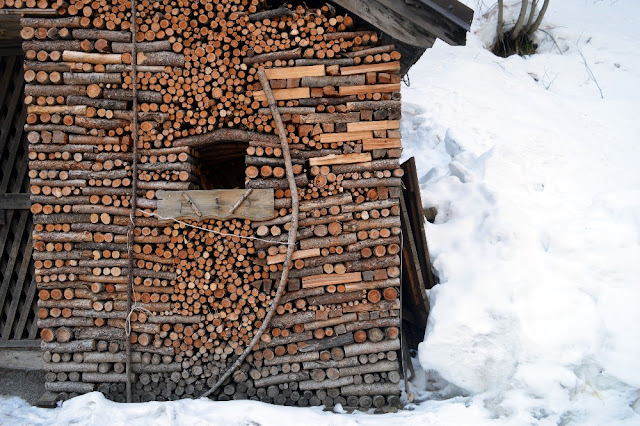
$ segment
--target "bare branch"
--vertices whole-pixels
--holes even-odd
[[[531,27],[527,29],[527,33],[530,35],[534,33],[539,27],[542,21],[548,7],[550,0],[544,0],[543,6],[542,7],[535,22],[533,23]]]
[[[534,21],[536,9],[537,8],[538,0],[533,0],[532,3],[530,10],[529,16],[527,22],[527,23],[524,27],[523,33],[526,34],[528,33],[529,29]]]
[[[498,11],[497,32],[497,41],[495,42],[499,43],[502,42],[502,39],[504,35],[504,21],[503,16],[504,0],[498,0]]]
[[[524,21],[528,7],[528,0],[522,0],[521,8],[520,13],[518,17],[518,19],[512,31],[511,36],[512,39],[516,39],[519,36],[524,24]]]

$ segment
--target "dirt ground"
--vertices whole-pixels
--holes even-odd
[[[17,396],[34,405],[45,392],[44,387],[44,371],[40,370],[20,370],[0,368],[0,395],[7,396]]]

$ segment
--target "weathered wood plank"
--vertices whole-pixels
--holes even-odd
[[[324,65],[313,65],[309,66],[303,66],[280,68],[265,69],[265,73],[268,79],[289,79],[307,77],[318,77],[325,76],[325,69]]]
[[[340,70],[341,75],[345,76],[346,75],[363,74],[369,72],[400,72],[400,61],[393,61],[391,62],[382,63],[359,65],[347,67],[342,67]]]
[[[400,92],[401,88],[401,83],[388,83],[386,84],[363,85],[357,86],[344,86],[339,88],[339,95],[344,96],[349,95],[353,95],[373,93],[385,93]]]
[[[367,153],[354,153],[350,154],[342,154],[340,155],[332,154],[322,157],[316,157],[309,160],[310,165],[313,166],[331,165],[340,164],[350,164],[368,162],[372,160],[371,154]]]
[[[363,151],[371,151],[377,149],[387,149],[402,148],[401,138],[375,138],[373,139],[367,139],[363,140]]]
[[[247,190],[243,189],[225,190],[158,191],[158,213],[163,219],[159,219],[159,224],[171,223],[170,218],[181,219],[189,219],[193,220],[238,218],[254,220],[265,220],[273,218],[274,210],[274,189],[254,189],[234,213],[230,213],[231,208],[243,197]],[[199,211],[200,215],[196,212],[190,202],[183,197],[183,193],[187,194]]]
[[[400,124],[400,120],[385,120],[383,121],[366,121],[350,123],[347,123],[347,131],[350,132],[371,131],[378,130],[399,129]]]
[[[298,87],[300,88],[278,89],[274,89],[272,90],[275,101],[284,100],[290,100],[297,99],[310,98],[310,87]],[[253,91],[254,100],[262,102],[267,100],[266,96],[263,90],[258,91]]]
[[[359,272],[352,272],[354,273],[336,274],[325,274],[302,277],[302,287],[306,289],[307,288],[323,287],[324,286],[341,284],[352,283],[362,281],[362,274]]]
[[[26,193],[19,193],[13,194],[0,194],[0,210],[18,210],[29,209],[31,205],[30,194]]]

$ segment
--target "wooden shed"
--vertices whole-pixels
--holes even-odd
[[[454,0],[345,0],[282,3],[259,0],[144,1],[104,0],[0,0],[0,54],[0,149],[3,167],[0,185],[0,282],[0,346],[42,346],[48,390],[64,397],[96,390],[117,401],[145,401],[210,396],[219,400],[250,399],[284,405],[387,409],[399,405],[402,359],[422,339],[428,311],[425,289],[433,287],[414,161],[399,164],[402,151],[400,128],[402,77],[436,38],[463,45],[473,12]]]

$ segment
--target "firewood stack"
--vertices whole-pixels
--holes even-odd
[[[263,0],[242,0],[139,2],[137,9],[137,58],[132,58],[130,3],[118,0],[21,3],[3,0],[0,7],[54,8],[56,16],[22,18],[29,150],[39,315],[49,390],[74,395],[96,389],[121,402],[125,385],[125,325],[130,321],[135,400],[165,400],[200,396],[247,346],[271,305],[282,269],[291,214],[291,201],[279,139],[256,71],[265,69],[287,130],[300,202],[298,242],[286,292],[268,329],[245,362],[216,394],[216,399],[251,399],[278,404],[342,406],[364,409],[399,405],[400,249],[401,144],[400,139],[400,54],[377,34],[328,6],[287,5],[271,10]],[[237,135],[246,148],[246,188],[275,190],[274,218],[259,223],[240,219],[194,221],[160,225],[156,216],[156,190],[198,190],[202,168],[217,166],[200,162],[198,150],[223,140],[232,142]],[[138,191],[133,252],[135,310],[128,316],[126,302],[131,185],[136,178]],[[132,60],[137,60],[138,121],[138,176],[132,176]]]

